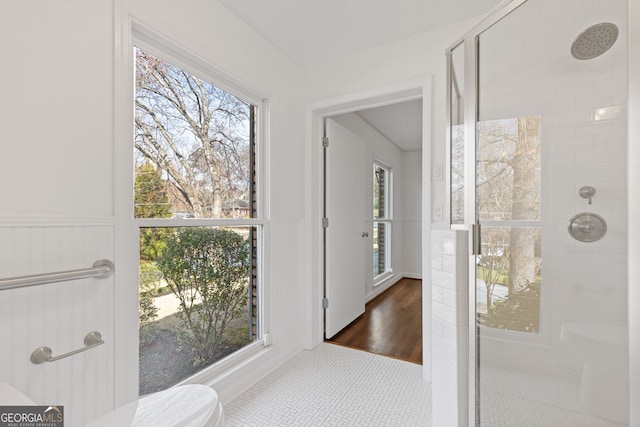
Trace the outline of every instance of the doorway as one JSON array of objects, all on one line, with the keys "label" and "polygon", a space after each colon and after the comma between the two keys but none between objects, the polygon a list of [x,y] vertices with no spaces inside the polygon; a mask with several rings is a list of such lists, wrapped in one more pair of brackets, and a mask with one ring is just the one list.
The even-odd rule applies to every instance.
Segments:
[{"label": "doorway", "polygon": [[[366,318],[365,305],[403,279],[421,279],[422,179],[422,97],[370,108],[366,108],[324,118],[324,186],[325,190],[323,215],[324,277],[325,339],[333,337],[358,318]],[[421,316],[421,294],[418,283],[418,293],[412,292],[413,298],[418,298],[417,305],[412,306],[419,323]],[[411,346],[420,345],[421,340],[417,338]],[[379,319],[384,323],[394,319]]]},{"label": "doorway", "polygon": [[[324,311],[321,306],[324,296],[324,249],[322,219],[323,215],[323,149],[322,145],[323,123],[325,117],[387,105],[422,98],[422,138],[423,148],[421,158],[422,163],[421,188],[421,210],[420,221],[422,229],[421,234],[421,271],[426,272],[431,271],[431,262],[428,252],[431,245],[431,142],[431,120],[432,88],[431,76],[395,83],[391,85],[361,91],[309,103],[306,107],[306,139],[308,148],[305,163],[307,186],[306,210],[309,214],[307,226],[310,244],[307,258],[309,287],[305,288],[307,304],[305,310],[308,315],[303,326],[304,344],[305,349],[313,349],[324,340]],[[431,353],[431,329],[432,325],[431,292],[431,281],[424,281],[422,294],[423,352],[426,356]],[[428,381],[432,379],[432,372],[431,358],[427,356],[423,364],[423,378]]]}]

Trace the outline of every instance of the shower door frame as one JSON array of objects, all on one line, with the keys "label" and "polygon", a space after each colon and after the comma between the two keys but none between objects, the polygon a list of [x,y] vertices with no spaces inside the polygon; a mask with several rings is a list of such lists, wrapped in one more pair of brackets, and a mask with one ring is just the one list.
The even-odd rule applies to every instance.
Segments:
[{"label": "shower door frame", "polygon": [[[476,208],[476,125],[479,115],[479,99],[478,95],[479,83],[479,36],[528,1],[526,0],[504,0],[495,7],[479,24],[449,46],[446,51],[446,104],[447,142],[446,157],[447,172],[445,181],[446,215],[451,228],[467,230],[470,234],[469,239],[470,246],[468,252],[468,336],[468,407],[467,418],[469,426],[480,426],[480,411],[478,391],[479,361],[479,345],[476,318],[476,256],[479,252],[480,240],[480,226]],[[464,85],[464,109],[463,114],[464,122],[464,224],[451,224],[451,140],[452,102],[451,91],[452,51],[462,46],[464,57],[463,77]]]}]

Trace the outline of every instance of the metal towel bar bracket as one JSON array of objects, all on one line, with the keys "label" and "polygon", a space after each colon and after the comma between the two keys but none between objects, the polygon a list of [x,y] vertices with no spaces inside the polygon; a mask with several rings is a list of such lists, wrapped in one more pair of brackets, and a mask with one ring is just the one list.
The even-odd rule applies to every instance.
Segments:
[{"label": "metal towel bar bracket", "polygon": [[52,351],[50,347],[40,347],[32,352],[30,359],[33,364],[39,364],[56,361],[88,350],[98,346],[104,344],[101,334],[97,331],[92,331],[86,335],[84,341],[85,347],[66,353],[56,356],[52,356]]},{"label": "metal towel bar bracket", "polygon": [[104,278],[109,276],[114,270],[114,263],[105,259],[95,261],[92,267],[88,268],[64,271],[52,273],[40,274],[0,279],[0,290],[5,290],[58,282],[87,278]]}]

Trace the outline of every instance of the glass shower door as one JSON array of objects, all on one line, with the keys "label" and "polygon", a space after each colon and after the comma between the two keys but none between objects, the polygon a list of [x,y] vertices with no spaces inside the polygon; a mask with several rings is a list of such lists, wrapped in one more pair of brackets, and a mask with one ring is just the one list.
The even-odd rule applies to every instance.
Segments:
[{"label": "glass shower door", "polygon": [[[475,259],[470,268],[475,281],[475,315],[470,330],[475,331],[475,423],[484,426],[618,426],[628,424],[628,373],[626,279],[626,195],[617,189],[625,188],[626,97],[625,5],[620,1],[584,2],[580,12],[551,0],[526,0],[505,14],[464,41],[475,44],[475,64],[465,65],[465,73],[475,75],[475,98],[465,98],[461,103],[475,103],[475,111],[465,115],[465,123],[475,123],[474,135],[465,135],[465,149],[475,151],[474,177],[467,167],[464,188],[475,192],[464,199],[466,203],[475,202],[475,212],[464,223],[476,225]],[[621,28],[619,39],[611,49],[590,60],[572,58],[571,45],[574,39],[595,22],[609,22]],[[578,215],[601,218],[610,228],[598,241],[579,241],[568,223]],[[584,186],[597,188],[592,200],[580,197]],[[580,231],[590,232],[586,225]]]}]

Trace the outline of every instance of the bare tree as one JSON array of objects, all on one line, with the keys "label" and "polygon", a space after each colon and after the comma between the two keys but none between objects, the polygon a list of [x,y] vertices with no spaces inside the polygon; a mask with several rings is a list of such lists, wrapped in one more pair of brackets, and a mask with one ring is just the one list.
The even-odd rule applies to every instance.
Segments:
[{"label": "bare tree", "polygon": [[[539,218],[540,154],[539,156],[540,137],[538,116],[517,118],[517,131],[516,148],[510,163],[513,173],[513,182],[511,220],[533,220]],[[536,273],[538,269],[538,263],[535,256],[535,246],[536,230],[529,228],[512,228],[510,232],[509,273],[509,294],[523,289],[529,284],[534,283]]]},{"label": "bare tree", "polygon": [[221,217],[223,202],[248,195],[250,183],[249,173],[250,127],[251,105],[229,93],[137,48],[136,51],[135,142],[135,147],[140,156],[154,163],[163,172],[196,217]]},{"label": "bare tree", "polygon": [[[539,220],[540,146],[539,117],[533,116],[504,120],[479,122],[479,153],[477,178],[478,208],[480,220]],[[498,275],[503,275],[508,279],[509,295],[516,293],[534,282],[540,267],[539,258],[536,254],[536,240],[539,233],[535,228],[512,227],[492,230],[494,234],[487,234],[488,230],[483,233],[487,238],[483,239],[483,251],[488,254],[480,258],[480,267],[484,268],[483,274],[490,279],[485,281],[487,288],[487,308],[490,309],[491,299]],[[499,239],[495,239],[499,235],[503,236]]]}]

